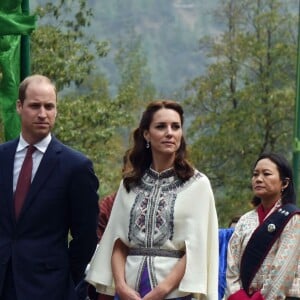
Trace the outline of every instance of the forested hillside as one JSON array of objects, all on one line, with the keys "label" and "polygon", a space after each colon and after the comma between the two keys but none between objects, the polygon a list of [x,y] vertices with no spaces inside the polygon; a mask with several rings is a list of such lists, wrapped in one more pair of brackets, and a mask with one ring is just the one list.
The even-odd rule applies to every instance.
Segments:
[{"label": "forested hillside", "polygon": [[[140,38],[142,51],[145,55],[152,80],[159,96],[172,96],[178,90],[183,87],[186,81],[203,73],[206,63],[206,59],[199,48],[198,40],[205,35],[214,35],[218,30],[218,25],[213,19],[211,12],[219,1],[215,0],[208,1],[204,0],[115,0],[89,0],[88,2],[94,15],[91,25],[87,31],[100,40],[107,40],[110,44],[110,50],[107,56],[99,60],[99,70],[109,78],[110,90],[115,94],[117,83],[119,79],[115,63],[115,55],[121,43],[127,47],[133,39]],[[31,1],[31,8],[35,7],[37,3],[42,4],[43,0]]]},{"label": "forested hillside", "polygon": [[[221,225],[227,224],[232,214],[239,214],[250,209],[251,191],[249,187],[252,164],[262,152],[271,151],[282,153],[291,161],[294,148],[293,130],[295,113],[296,72],[298,45],[298,0],[262,0],[258,1],[244,0],[193,1],[157,0],[89,0],[88,7],[85,0],[58,0],[50,2],[35,0],[40,2],[38,27],[31,37],[32,72],[41,72],[54,80],[60,93],[59,117],[55,129],[56,136],[67,144],[84,152],[93,160],[97,174],[102,181],[101,196],[113,191],[119,186],[121,158],[128,145],[128,139],[146,103],[155,97],[170,97],[182,101],[187,121],[185,127],[191,162],[210,178],[216,198],[219,220]],[[93,15],[91,19],[89,6]]]},{"label": "forested hillside", "polygon": [[198,40],[203,35],[212,33],[216,30],[217,26],[212,20],[210,12],[216,1],[196,0],[153,0],[149,1],[133,0],[112,0],[108,1],[90,0],[90,4],[96,8],[93,11],[95,15],[95,25],[91,28],[100,39],[108,39],[111,43],[112,50],[106,59],[101,60],[100,64],[104,69],[106,73],[115,78],[117,78],[116,72],[113,63],[113,57],[119,40],[123,40],[130,39],[132,30],[137,35],[141,35],[142,46],[147,59],[153,82],[159,95],[169,95],[184,85],[185,81],[202,73],[205,65],[205,58],[199,50]]}]

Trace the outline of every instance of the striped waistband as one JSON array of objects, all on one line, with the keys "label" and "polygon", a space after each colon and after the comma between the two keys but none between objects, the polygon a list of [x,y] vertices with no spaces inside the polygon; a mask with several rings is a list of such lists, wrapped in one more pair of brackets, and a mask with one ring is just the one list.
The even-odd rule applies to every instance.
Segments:
[{"label": "striped waistband", "polygon": [[184,256],[185,252],[186,251],[177,250],[173,250],[154,248],[130,248],[129,251],[128,255],[135,256],[156,256],[167,257],[180,258]]}]

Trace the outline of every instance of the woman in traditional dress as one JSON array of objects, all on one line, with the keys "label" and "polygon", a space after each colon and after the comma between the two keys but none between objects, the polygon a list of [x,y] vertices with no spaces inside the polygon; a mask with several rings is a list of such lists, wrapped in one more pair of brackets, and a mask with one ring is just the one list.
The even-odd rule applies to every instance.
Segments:
[{"label": "woman in traditional dress", "polygon": [[229,242],[227,262],[227,283],[226,300],[241,300],[248,299],[263,300],[300,299],[300,217],[299,210],[295,205],[296,199],[291,168],[285,158],[275,153],[267,153],[260,156],[254,166],[252,178],[252,188],[254,195],[252,202],[255,208],[241,217],[236,226],[233,234]]},{"label": "woman in traditional dress", "polygon": [[86,280],[95,286],[99,292],[112,295],[116,293],[115,299],[132,300],[193,299],[201,299],[218,300],[218,224],[213,193],[208,178],[193,167],[186,159],[186,145],[183,135],[183,109],[178,103],[168,100],[150,102],[143,114],[139,126],[133,133],[133,146],[129,152],[130,169],[125,170],[112,210],[108,225],[90,265]]}]

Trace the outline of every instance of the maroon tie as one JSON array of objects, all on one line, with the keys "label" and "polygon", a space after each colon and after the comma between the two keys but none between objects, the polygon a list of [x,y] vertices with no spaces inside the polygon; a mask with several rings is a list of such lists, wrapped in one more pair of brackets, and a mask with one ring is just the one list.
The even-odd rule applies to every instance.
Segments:
[{"label": "maroon tie", "polygon": [[18,180],[15,192],[14,200],[15,212],[16,218],[18,218],[28,191],[31,183],[32,169],[33,163],[32,158],[32,154],[36,149],[33,145],[29,145],[26,154],[23,164],[20,171]]}]

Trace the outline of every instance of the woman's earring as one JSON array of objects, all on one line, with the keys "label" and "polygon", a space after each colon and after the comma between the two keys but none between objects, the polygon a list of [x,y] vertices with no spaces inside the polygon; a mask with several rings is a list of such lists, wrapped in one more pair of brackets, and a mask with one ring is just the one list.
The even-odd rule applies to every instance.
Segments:
[{"label": "woman's earring", "polygon": [[150,144],[148,140],[146,143],[146,148],[149,149],[150,148]]}]

